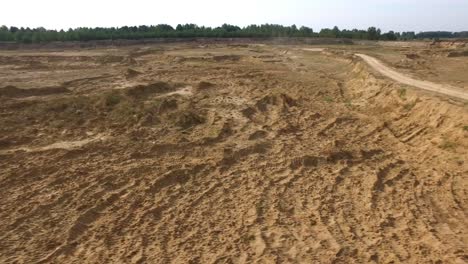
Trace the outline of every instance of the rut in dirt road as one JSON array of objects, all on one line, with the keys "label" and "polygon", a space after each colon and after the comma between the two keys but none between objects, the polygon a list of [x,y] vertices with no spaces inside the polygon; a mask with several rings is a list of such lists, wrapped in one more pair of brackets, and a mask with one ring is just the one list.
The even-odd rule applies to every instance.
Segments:
[{"label": "rut in dirt road", "polygon": [[466,100],[468,100],[468,92],[463,91],[459,88],[447,85],[443,85],[421,80],[417,80],[400,73],[386,66],[378,60],[370,56],[362,54],[354,54],[361,58],[373,68],[382,74],[398,82],[415,87],[426,90],[439,93]]}]

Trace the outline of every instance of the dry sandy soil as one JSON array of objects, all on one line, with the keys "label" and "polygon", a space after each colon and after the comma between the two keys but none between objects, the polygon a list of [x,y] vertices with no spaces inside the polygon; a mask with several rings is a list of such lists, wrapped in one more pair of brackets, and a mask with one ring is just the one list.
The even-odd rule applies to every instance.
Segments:
[{"label": "dry sandy soil", "polygon": [[0,51],[0,263],[386,263],[466,263],[468,259],[468,164],[468,105],[466,101],[415,89],[381,76],[353,53],[363,53],[377,57],[397,69],[398,59],[408,53],[419,54],[412,60],[431,61],[439,57],[448,69],[427,62],[423,71],[412,62],[401,72],[422,79],[467,89],[467,57],[448,57],[445,47],[394,47],[334,46],[322,51],[307,46],[166,44],[115,48],[45,51]]}]

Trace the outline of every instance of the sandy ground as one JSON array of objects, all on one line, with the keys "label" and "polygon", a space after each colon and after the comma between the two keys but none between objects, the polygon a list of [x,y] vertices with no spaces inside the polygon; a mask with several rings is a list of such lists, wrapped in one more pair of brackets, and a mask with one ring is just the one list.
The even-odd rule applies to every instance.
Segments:
[{"label": "sandy ground", "polygon": [[0,263],[11,263],[466,263],[468,259],[467,211],[468,201],[468,107],[465,101],[412,88],[376,74],[365,62],[350,55],[367,49],[370,55],[389,56],[385,47],[380,54],[375,47],[328,47],[326,52],[309,46],[178,44],[85,50],[0,52]]}]

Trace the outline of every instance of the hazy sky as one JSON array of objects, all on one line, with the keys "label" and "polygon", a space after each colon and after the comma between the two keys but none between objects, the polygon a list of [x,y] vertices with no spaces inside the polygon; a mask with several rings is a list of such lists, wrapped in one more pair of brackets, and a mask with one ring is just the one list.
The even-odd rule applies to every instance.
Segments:
[{"label": "hazy sky", "polygon": [[439,30],[457,31],[468,30],[468,0],[324,0],[237,0],[233,1],[213,0],[167,0],[161,1],[155,0],[6,0],[1,0],[0,7],[2,11],[0,17],[0,25],[31,27],[37,27],[41,26],[53,29],[58,29],[83,26],[88,27],[100,26],[105,27],[130,25],[151,25],[163,23],[175,26],[179,23],[194,23],[207,26],[218,26],[224,23],[240,25],[271,23],[287,25],[295,24],[299,26],[304,25],[311,27],[315,30],[336,25],[340,28],[350,29],[354,28],[365,29],[373,25],[385,31],[391,30],[400,31],[407,30],[416,31]]}]

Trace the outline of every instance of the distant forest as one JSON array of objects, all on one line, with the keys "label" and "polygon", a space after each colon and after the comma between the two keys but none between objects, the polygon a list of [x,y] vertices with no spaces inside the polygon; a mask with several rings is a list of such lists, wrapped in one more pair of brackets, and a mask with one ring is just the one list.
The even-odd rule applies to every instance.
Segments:
[{"label": "distant forest", "polygon": [[458,32],[447,32],[443,31],[425,32],[398,32],[390,31],[382,34],[381,30],[375,27],[371,27],[366,30],[341,30],[337,27],[330,29],[323,29],[318,32],[314,32],[312,28],[307,27],[285,26],[272,24],[256,25],[252,25],[242,28],[234,25],[224,24],[220,27],[215,28],[199,26],[192,24],[179,25],[175,28],[169,25],[163,24],[152,26],[143,26],[100,28],[79,28],[66,30],[48,30],[41,27],[32,29],[28,28],[8,27],[4,26],[0,27],[0,41],[16,42],[21,43],[36,43],[58,41],[82,41],[128,39],[163,38],[182,38],[205,37],[209,38],[213,37],[220,38],[257,38],[280,37],[308,37],[331,38],[342,38],[372,40],[386,40],[390,41],[397,40],[431,39],[448,38],[468,38],[468,31]]}]

